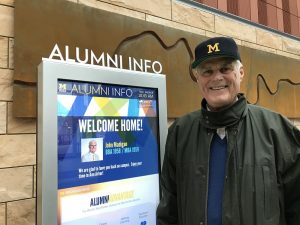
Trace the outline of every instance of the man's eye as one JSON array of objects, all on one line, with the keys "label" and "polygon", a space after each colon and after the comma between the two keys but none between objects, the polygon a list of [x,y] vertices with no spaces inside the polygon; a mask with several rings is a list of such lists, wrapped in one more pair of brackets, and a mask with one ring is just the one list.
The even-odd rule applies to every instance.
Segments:
[{"label": "man's eye", "polygon": [[202,74],[204,75],[202,76],[211,76],[209,75],[213,74],[213,70],[209,69],[208,70],[204,70]]},{"label": "man's eye", "polygon": [[224,74],[230,73],[232,70],[230,67],[223,66],[225,67],[221,67],[220,70],[220,72]]}]

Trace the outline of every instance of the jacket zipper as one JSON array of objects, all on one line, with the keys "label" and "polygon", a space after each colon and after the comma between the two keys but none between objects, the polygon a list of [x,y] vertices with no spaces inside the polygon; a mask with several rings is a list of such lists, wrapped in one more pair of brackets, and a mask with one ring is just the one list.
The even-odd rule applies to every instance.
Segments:
[{"label": "jacket zipper", "polygon": [[225,176],[225,182],[226,182],[228,175],[229,158],[231,154],[232,150],[229,151],[231,152],[228,152],[229,146],[230,148],[229,143],[229,136],[227,130],[226,130],[227,148],[227,155],[228,153],[226,160]]},{"label": "jacket zipper", "polygon": [[[233,146],[229,145],[229,134],[230,133],[234,132],[234,136],[235,136],[233,139],[236,141],[236,134],[237,136],[238,131],[237,128],[230,128],[232,129],[228,128],[229,132],[228,132],[226,128],[226,132],[227,145],[227,149],[228,151],[229,148],[230,152],[227,151],[228,156],[227,154],[226,164],[225,173],[225,178],[224,183],[225,181],[224,187],[223,194],[225,190],[225,185],[227,181],[228,177],[229,158],[231,157],[231,154],[234,154],[233,151],[237,150],[232,148],[234,148],[237,146]],[[224,213],[222,209],[222,218],[223,218],[223,213]],[[231,134],[230,136],[232,137],[233,135]],[[223,223],[223,219],[222,219],[222,223]],[[235,159],[236,161],[236,156]],[[224,194],[223,197],[224,199]],[[223,203],[223,198],[222,201]]]},{"label": "jacket zipper", "polygon": [[214,134],[214,133],[212,130],[208,132],[208,135],[211,135],[209,143],[208,154],[208,162],[206,181],[207,186],[206,189],[206,195],[205,210],[205,223],[206,225],[208,224],[207,211],[208,198],[208,194],[209,178],[209,174],[210,170],[209,167],[210,163],[209,165],[210,157],[210,150],[212,141]]}]

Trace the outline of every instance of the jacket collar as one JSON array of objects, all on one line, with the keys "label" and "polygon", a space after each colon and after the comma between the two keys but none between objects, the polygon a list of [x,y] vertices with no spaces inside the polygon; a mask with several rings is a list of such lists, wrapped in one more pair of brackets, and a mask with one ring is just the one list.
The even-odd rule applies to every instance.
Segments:
[{"label": "jacket collar", "polygon": [[243,94],[239,94],[238,96],[238,100],[232,105],[220,111],[215,112],[207,110],[207,103],[205,99],[203,99],[201,105],[202,105],[201,112],[200,121],[202,125],[208,128],[215,129],[222,127],[229,127],[234,125],[238,123],[246,114],[247,103],[246,99]]}]

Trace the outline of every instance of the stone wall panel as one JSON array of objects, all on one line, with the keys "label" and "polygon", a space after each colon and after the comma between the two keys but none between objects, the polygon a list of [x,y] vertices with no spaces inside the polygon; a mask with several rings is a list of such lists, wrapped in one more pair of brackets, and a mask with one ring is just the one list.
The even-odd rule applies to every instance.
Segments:
[{"label": "stone wall panel", "polygon": [[0,35],[9,37],[13,37],[14,35],[13,23],[14,19],[14,10],[13,8],[8,6],[0,5]]},{"label": "stone wall panel", "polygon": [[5,204],[0,204],[0,225],[5,225],[6,223],[6,208]]},{"label": "stone wall panel", "polygon": [[282,38],[279,36],[263,30],[259,29],[256,30],[257,40],[257,44],[272,48],[280,50],[282,50]]},{"label": "stone wall panel", "polygon": [[171,19],[171,1],[169,0],[142,0],[144,1],[138,0],[103,0],[103,2],[107,2],[112,4],[117,5],[137,11],[157,16],[164,18]]},{"label": "stone wall panel", "polygon": [[11,167],[17,166],[32,165],[36,164],[36,135],[34,134],[24,134],[22,135],[0,135],[0,168]]},{"label": "stone wall panel", "polygon": [[7,69],[1,69],[0,67],[0,100],[9,101],[13,100],[12,99],[13,93],[13,70]]},{"label": "stone wall panel", "polygon": [[0,169],[0,175],[1,179],[0,186],[0,202],[4,202],[18,200],[32,197],[33,181],[33,169],[32,165],[27,167],[20,167],[12,168]]},{"label": "stone wall panel", "polygon": [[14,60],[13,56],[14,56],[13,52],[14,44],[14,40],[13,38],[9,38],[9,47],[8,51],[9,51],[8,63],[8,67],[11,69],[15,68],[14,67]]},{"label": "stone wall panel", "polygon": [[4,37],[1,37],[0,35],[0,67],[3,68],[7,68],[8,64],[8,38]]},{"label": "stone wall panel", "polygon": [[7,203],[7,225],[35,225],[35,200],[33,197],[32,199],[28,199],[19,201],[11,202]]},{"label": "stone wall panel", "polygon": [[0,4],[11,6],[15,5],[14,4],[14,0],[0,0]]},{"label": "stone wall panel", "polygon": [[276,54],[277,50],[276,52],[276,49],[271,48],[255,44],[254,44],[250,42],[245,41],[241,41],[241,45],[247,47],[254,49],[261,50],[265,52],[268,52]]},{"label": "stone wall panel", "polygon": [[115,5],[114,5],[104,2],[92,0],[78,0],[78,3],[86,5],[90,7],[92,7],[100,9],[114,13],[119,13],[117,14],[125,15],[139,19],[145,20],[145,13],[140,12],[129,9]]},{"label": "stone wall panel", "polygon": [[287,52],[295,54],[300,55],[300,42],[298,41],[287,38],[284,38],[283,36],[282,41],[283,45],[283,49],[282,50]]},{"label": "stone wall panel", "polygon": [[185,24],[202,29],[210,31],[214,31],[214,22],[215,16],[212,14],[207,12],[201,11],[195,8],[173,1],[172,4],[172,20],[181,23]]},{"label": "stone wall panel", "polygon": [[[7,103],[5,102],[0,102],[0,134],[5,134],[6,132],[6,126],[7,122],[6,124],[7,112]],[[0,150],[1,152],[1,148]]]},{"label": "stone wall panel", "polygon": [[227,36],[229,36],[243,40],[254,43],[256,43],[256,29],[253,27],[234,20],[223,17],[216,16],[215,19],[215,32]]}]

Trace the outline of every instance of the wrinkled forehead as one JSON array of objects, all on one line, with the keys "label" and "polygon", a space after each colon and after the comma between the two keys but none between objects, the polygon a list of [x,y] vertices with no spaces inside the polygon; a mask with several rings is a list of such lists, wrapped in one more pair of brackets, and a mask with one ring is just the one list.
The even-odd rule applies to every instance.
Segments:
[{"label": "wrinkled forehead", "polygon": [[201,68],[213,67],[217,66],[231,64],[234,60],[235,62],[235,59],[227,57],[218,57],[220,58],[215,58],[207,60],[201,63],[199,66]]}]

